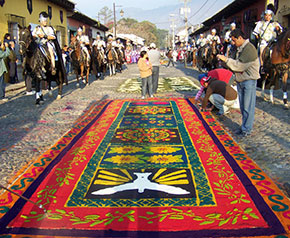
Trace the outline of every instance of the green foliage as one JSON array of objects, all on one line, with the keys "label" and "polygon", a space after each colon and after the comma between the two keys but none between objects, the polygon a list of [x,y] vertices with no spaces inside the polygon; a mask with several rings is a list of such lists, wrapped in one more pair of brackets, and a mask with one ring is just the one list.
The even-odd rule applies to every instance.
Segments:
[{"label": "green foliage", "polygon": [[157,28],[156,25],[148,21],[145,21],[139,22],[135,19],[129,18],[124,18],[120,20],[119,20],[117,24],[117,30],[119,33],[130,34],[134,34],[145,39],[145,44],[148,45],[154,42],[158,48],[164,48],[166,43],[166,37],[168,33],[168,31],[166,30],[162,30]]}]

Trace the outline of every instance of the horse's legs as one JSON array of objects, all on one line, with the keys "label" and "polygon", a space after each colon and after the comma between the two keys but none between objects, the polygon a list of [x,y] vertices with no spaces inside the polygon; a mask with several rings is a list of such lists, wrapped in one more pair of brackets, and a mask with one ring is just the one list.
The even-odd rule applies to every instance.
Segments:
[{"label": "horse's legs", "polygon": [[112,65],[113,75],[117,74],[116,73],[116,64],[113,63]]},{"label": "horse's legs", "polygon": [[266,81],[265,74],[261,77],[263,77],[262,80],[262,84],[261,91],[262,89],[261,93],[261,97],[265,100],[265,89]]},{"label": "horse's legs", "polygon": [[61,72],[59,71],[58,75],[59,79],[62,79],[60,80],[59,81],[58,89],[58,93],[57,100],[58,100],[62,98],[63,83],[63,80]]},{"label": "horse's legs", "polygon": [[109,63],[109,67],[110,77],[112,76],[112,67],[113,67],[111,63]]},{"label": "horse's legs", "polygon": [[49,80],[48,83],[47,87],[49,96],[52,97],[53,95],[52,96],[51,85],[51,80]]},{"label": "horse's legs", "polygon": [[285,107],[288,108],[288,102],[287,98],[288,100],[287,90],[287,86],[288,72],[284,73],[284,74],[282,78],[282,82],[283,98],[283,102]]},{"label": "horse's legs", "polygon": [[86,74],[86,84],[89,84],[89,79],[90,69],[88,66]]},{"label": "horse's legs", "polygon": [[77,81],[77,82],[76,86],[79,87],[80,86],[79,82],[79,78],[78,69],[75,69],[75,73]]},{"label": "horse's legs", "polygon": [[270,87],[270,101],[273,105],[274,103],[274,98],[273,93],[275,86],[274,85]]},{"label": "horse's legs", "polygon": [[36,98],[36,103],[34,104],[39,105],[40,105],[41,97],[42,96],[41,89],[41,82],[40,78],[36,77],[35,78],[35,82]]},{"label": "horse's legs", "polygon": [[86,84],[86,81],[84,79],[84,65],[82,65],[80,66],[81,70],[81,74],[80,74],[82,82],[85,84]]}]

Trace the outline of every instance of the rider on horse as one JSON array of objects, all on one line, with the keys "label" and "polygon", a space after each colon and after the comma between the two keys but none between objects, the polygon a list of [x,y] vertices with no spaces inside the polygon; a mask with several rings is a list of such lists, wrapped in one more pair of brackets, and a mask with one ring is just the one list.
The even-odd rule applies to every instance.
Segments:
[{"label": "rider on horse", "polygon": [[90,56],[87,46],[89,46],[90,43],[89,38],[88,36],[83,34],[83,28],[81,26],[78,28],[77,35],[77,40],[79,41],[83,52],[85,53],[87,66],[89,67],[90,63]]},{"label": "rider on horse", "polygon": [[56,39],[55,32],[52,26],[47,26],[48,20],[49,15],[45,12],[41,12],[39,15],[39,19],[40,25],[39,25],[34,29],[32,33],[33,37],[35,37],[40,46],[42,46],[42,49],[48,49],[49,54],[51,62],[51,74],[54,75],[56,74],[55,63],[55,46],[53,42]]},{"label": "rider on horse", "polygon": [[274,14],[273,10],[267,9],[264,13],[264,19],[258,22],[257,23],[253,33],[259,41],[258,46],[258,50],[260,59],[261,69],[261,73],[264,73],[262,55],[264,50],[268,44],[274,41],[279,33],[282,32],[282,28],[279,23],[273,21],[272,19],[274,15]]},{"label": "rider on horse", "polygon": [[219,36],[215,34],[217,33],[216,30],[217,29],[212,29],[211,31],[211,35],[210,33],[207,37],[208,44],[205,50],[205,57],[206,59],[208,50],[213,43],[215,40],[218,45],[221,44],[221,41]]},{"label": "rider on horse", "polygon": [[234,58],[235,49],[234,51],[235,45],[233,43],[230,35],[232,31],[236,29],[236,25],[233,21],[230,25],[230,29],[226,32],[224,40],[225,40],[225,51],[226,49],[225,55],[228,57]]},{"label": "rider on horse", "polygon": [[106,45],[105,41],[102,40],[100,35],[98,33],[96,37],[96,38],[93,43],[92,46],[96,46],[98,50],[104,59],[105,60],[106,60],[105,51]]}]

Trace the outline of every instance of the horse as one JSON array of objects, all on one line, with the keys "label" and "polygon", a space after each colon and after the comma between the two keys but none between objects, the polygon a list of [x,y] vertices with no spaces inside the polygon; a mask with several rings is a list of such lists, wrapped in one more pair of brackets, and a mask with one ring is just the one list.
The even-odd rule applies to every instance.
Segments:
[{"label": "horse", "polygon": [[[22,56],[24,60],[22,65],[24,72],[28,76],[30,76],[35,83],[36,95],[36,105],[38,105],[44,101],[43,96],[41,90],[41,82],[44,80],[48,82],[48,86],[49,94],[52,95],[51,90],[51,81],[56,81],[58,88],[58,94],[57,99],[61,99],[62,95],[63,83],[67,81],[66,75],[63,67],[63,63],[61,57],[58,57],[58,60],[55,61],[56,72],[55,76],[51,74],[50,67],[51,63],[48,54],[44,55],[38,44],[32,35],[31,30],[31,26],[27,27],[23,27],[19,26],[19,43],[20,47],[19,51]],[[56,47],[59,47],[57,40],[54,41]]]},{"label": "horse", "polygon": [[198,47],[196,59],[196,63],[198,70],[202,72],[206,71],[207,63],[206,59],[205,58],[205,47],[207,46],[203,46],[199,48]]},{"label": "horse", "polygon": [[122,66],[124,62],[124,52],[120,49],[117,47],[116,46],[115,50],[117,53],[116,68],[116,70],[119,70],[121,74],[122,70]]},{"label": "horse", "polygon": [[92,56],[92,67],[97,79],[104,76],[106,72],[107,66],[106,58],[105,57],[104,52],[101,52],[96,45],[94,47],[93,45]]},{"label": "horse", "polygon": [[215,39],[210,46],[208,52],[206,62],[207,60],[207,67],[208,71],[218,68],[218,64],[219,62],[217,58],[217,53],[218,55],[221,51],[220,46]]},{"label": "horse", "polygon": [[106,53],[108,62],[109,69],[110,75],[111,76],[116,74],[116,61],[118,56],[116,54],[115,50],[113,50],[113,46],[112,45],[108,45]]},{"label": "horse", "polygon": [[287,94],[287,83],[288,75],[290,60],[290,28],[289,30],[281,34],[278,38],[276,42],[270,42],[265,49],[262,54],[263,65],[264,73],[261,78],[262,82],[262,91],[261,95],[265,100],[265,94],[264,92],[265,88],[270,89],[270,99],[271,103],[274,103],[273,94],[273,90],[276,90],[280,88],[279,81],[282,78],[283,101],[285,109],[289,108],[288,107]]},{"label": "horse", "polygon": [[[77,81],[77,86],[78,88],[80,84],[79,81],[79,75],[80,75],[82,82],[87,85],[88,84],[89,84],[90,62],[88,66],[87,63],[86,55],[83,51],[81,47],[80,41],[78,40],[76,36],[72,36],[71,39],[71,46],[73,50],[72,51],[70,55],[72,66],[73,69],[75,73]],[[86,80],[84,80],[84,75],[86,78]]]}]

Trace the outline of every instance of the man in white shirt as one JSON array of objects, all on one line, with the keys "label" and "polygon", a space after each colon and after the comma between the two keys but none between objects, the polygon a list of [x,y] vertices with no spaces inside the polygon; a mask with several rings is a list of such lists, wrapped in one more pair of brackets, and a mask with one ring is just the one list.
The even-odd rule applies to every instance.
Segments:
[{"label": "man in white shirt", "polygon": [[152,74],[153,94],[156,94],[158,86],[159,74],[160,59],[161,55],[159,51],[156,48],[155,42],[150,44],[150,49],[148,53],[149,60],[151,63],[153,67],[152,70]]},{"label": "man in white shirt", "polygon": [[46,25],[48,24],[48,14],[45,12],[41,12],[39,15],[39,19],[40,25],[39,25],[33,30],[32,34],[33,36],[40,45],[46,45],[48,49],[49,55],[50,53],[51,65],[51,74],[54,75],[56,74],[55,64],[54,43],[53,44],[52,40],[56,39],[55,32],[54,34],[54,29],[50,26]]},{"label": "man in white shirt", "polygon": [[279,23],[271,21],[274,15],[274,14],[272,10],[266,10],[264,13],[264,19],[258,22],[257,23],[253,33],[259,41],[258,45],[260,62],[261,66],[261,71],[263,74],[263,66],[262,55],[264,50],[268,44],[270,42],[276,38],[277,36],[277,32],[282,32],[282,28]]},{"label": "man in white shirt", "polygon": [[90,56],[87,46],[89,46],[90,42],[89,43],[89,38],[88,36],[83,34],[83,28],[81,27],[79,27],[77,33],[77,39],[80,43],[82,50],[86,55],[87,64],[88,68],[90,64]]},{"label": "man in white shirt", "polygon": [[232,41],[230,35],[233,30],[236,29],[236,24],[234,22],[230,24],[230,29],[226,32],[224,40],[225,40],[226,46],[226,50],[225,54],[228,58],[229,57],[232,46],[233,47],[235,46],[232,43]]},{"label": "man in white shirt", "polygon": [[206,58],[207,54],[210,44],[211,46],[213,42],[216,41],[217,45],[221,44],[220,37],[217,35],[215,34],[217,33],[216,29],[212,29],[211,32],[212,33],[207,36],[207,41],[209,45],[206,47],[205,52],[205,56]]}]

